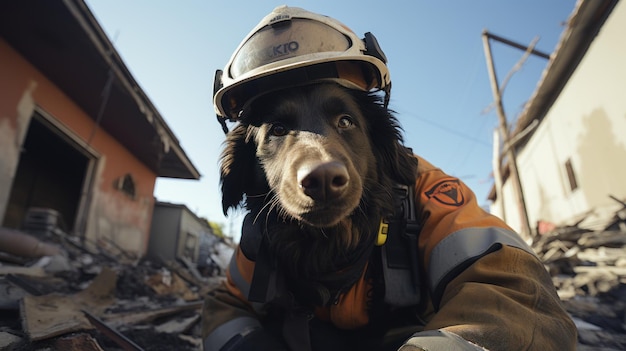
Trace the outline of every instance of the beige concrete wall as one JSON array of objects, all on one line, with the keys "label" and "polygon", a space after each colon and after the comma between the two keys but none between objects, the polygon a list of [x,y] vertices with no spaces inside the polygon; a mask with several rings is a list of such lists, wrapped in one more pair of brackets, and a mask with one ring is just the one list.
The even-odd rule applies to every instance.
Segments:
[{"label": "beige concrete wall", "polygon": [[[587,226],[602,225],[621,206],[609,198],[609,193],[621,199],[626,199],[626,46],[623,41],[626,30],[626,4],[619,2],[569,81],[528,144],[519,154],[518,162],[531,225],[542,219],[559,225],[570,224],[594,210],[583,224]],[[516,204],[505,202],[507,223],[519,230],[519,217],[515,210]],[[578,183],[578,188],[571,191],[565,164],[567,160],[571,161]],[[510,181],[505,186],[505,199],[512,200]]]}]

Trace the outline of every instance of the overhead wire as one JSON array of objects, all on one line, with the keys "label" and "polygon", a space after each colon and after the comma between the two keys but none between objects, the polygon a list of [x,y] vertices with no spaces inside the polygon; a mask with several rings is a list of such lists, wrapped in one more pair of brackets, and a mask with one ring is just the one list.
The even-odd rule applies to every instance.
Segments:
[{"label": "overhead wire", "polygon": [[[476,83],[482,58],[482,50],[480,50],[480,46],[476,46],[477,50],[475,53],[471,72],[472,72],[465,86],[461,101],[457,106],[457,115],[462,114],[462,109],[467,101],[469,100],[469,93],[471,89]],[[458,141],[456,148],[458,150],[464,150],[464,156],[460,158],[462,163],[454,162],[459,169],[463,167],[468,159],[470,154],[474,151],[476,145],[480,144],[491,148],[491,143],[481,140],[477,143],[475,142],[470,144],[469,148],[461,148],[462,141]],[[454,160],[459,158],[456,153],[452,153],[446,164],[450,164]],[[487,121],[484,117],[482,123],[478,129],[476,134],[481,131],[482,131]]]}]

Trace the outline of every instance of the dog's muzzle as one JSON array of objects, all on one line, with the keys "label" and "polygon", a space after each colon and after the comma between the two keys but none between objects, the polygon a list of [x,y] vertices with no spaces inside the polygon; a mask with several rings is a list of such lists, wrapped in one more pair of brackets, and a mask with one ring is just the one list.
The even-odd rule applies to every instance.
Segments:
[{"label": "dog's muzzle", "polygon": [[349,174],[345,165],[340,162],[335,161],[331,162],[324,162],[312,164],[306,164],[300,167],[297,172],[297,177],[298,185],[306,196],[317,202],[324,202],[336,199],[343,195],[347,188],[350,180]]}]

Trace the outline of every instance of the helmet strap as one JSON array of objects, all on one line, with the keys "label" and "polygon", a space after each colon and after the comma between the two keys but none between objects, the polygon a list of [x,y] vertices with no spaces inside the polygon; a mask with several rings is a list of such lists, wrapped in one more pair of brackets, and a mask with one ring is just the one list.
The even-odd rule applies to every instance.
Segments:
[{"label": "helmet strap", "polygon": [[391,83],[390,81],[389,84],[386,85],[384,89],[385,95],[383,103],[384,103],[384,108],[387,109],[389,104],[390,99]]},{"label": "helmet strap", "polygon": [[[223,71],[219,69],[215,71],[214,82],[213,97],[217,92],[217,91],[223,87],[222,79]],[[225,134],[228,134],[229,131],[227,126],[226,123],[227,118],[223,117],[218,114],[216,114],[217,119],[219,124],[221,125],[222,129]]]}]

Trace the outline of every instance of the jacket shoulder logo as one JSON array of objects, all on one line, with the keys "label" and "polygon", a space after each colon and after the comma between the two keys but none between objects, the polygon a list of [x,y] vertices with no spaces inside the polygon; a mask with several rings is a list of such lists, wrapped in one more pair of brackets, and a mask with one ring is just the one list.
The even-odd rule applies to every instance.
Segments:
[{"label": "jacket shoulder logo", "polygon": [[441,181],[437,183],[424,193],[429,199],[433,199],[442,204],[450,206],[458,207],[462,206],[465,202],[464,194],[461,189],[460,181],[457,179],[447,179]]}]

